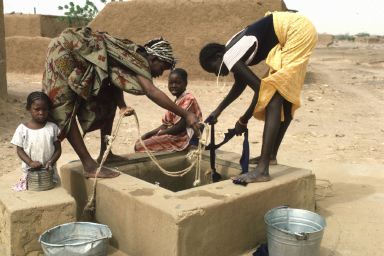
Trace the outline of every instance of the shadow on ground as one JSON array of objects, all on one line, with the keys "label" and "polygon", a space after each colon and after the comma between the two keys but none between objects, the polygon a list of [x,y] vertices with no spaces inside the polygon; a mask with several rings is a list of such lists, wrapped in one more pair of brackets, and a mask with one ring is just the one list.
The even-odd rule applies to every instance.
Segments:
[{"label": "shadow on ground", "polygon": [[373,186],[365,184],[341,183],[332,183],[331,187],[321,186],[316,188],[316,211],[324,217],[326,218],[333,215],[332,211],[326,210],[331,208],[331,206],[352,202],[368,196],[376,192]]}]

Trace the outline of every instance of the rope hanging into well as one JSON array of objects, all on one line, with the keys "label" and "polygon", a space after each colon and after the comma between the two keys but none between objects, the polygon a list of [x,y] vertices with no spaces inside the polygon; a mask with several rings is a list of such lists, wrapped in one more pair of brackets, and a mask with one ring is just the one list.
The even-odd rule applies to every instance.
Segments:
[{"label": "rope hanging into well", "polygon": [[[173,177],[181,177],[185,175],[191,171],[196,166],[195,180],[193,184],[195,186],[200,185],[201,181],[201,166],[202,154],[205,148],[209,133],[209,127],[205,125],[204,131],[206,135],[204,140],[202,135],[200,136],[198,144],[198,148],[189,152],[186,157],[192,161],[191,165],[182,170],[172,172],[167,170],[162,167],[152,152],[150,152],[141,138],[140,126],[138,118],[135,111],[133,114],[135,118],[136,126],[137,130],[138,138],[143,147],[144,147],[145,151],[149,157],[161,171],[163,173],[168,176]],[[99,174],[105,162],[115,140],[123,119],[124,115],[122,114],[119,118],[116,126],[114,130],[110,136],[106,136],[107,146],[102,159],[98,168],[96,172],[92,189],[92,194],[83,211],[83,216],[87,212],[95,212],[96,208],[95,203],[96,188]]]},{"label": "rope hanging into well", "polygon": [[124,116],[122,113],[119,118],[116,127],[110,136],[106,136],[107,147],[103,155],[103,157],[98,168],[96,172],[92,189],[92,193],[91,197],[84,208],[83,213],[83,214],[87,211],[94,212],[95,210],[95,202],[96,188],[98,179],[98,175],[100,172],[108,156],[119,129]]},{"label": "rope hanging into well", "polygon": [[145,144],[141,138],[140,125],[136,113],[132,114],[134,115],[136,123],[138,135],[139,140],[145,151],[149,157],[155,164],[160,170],[163,173],[168,176],[175,177],[181,177],[185,175],[192,170],[192,168],[196,165],[198,170],[195,171],[199,173],[194,176],[200,178],[200,164],[202,156],[202,152],[204,151],[208,136],[209,132],[209,128],[206,125],[203,132],[203,134],[205,130],[206,138],[205,136],[204,140],[202,134],[199,139],[198,148],[195,150],[190,151],[187,155],[188,159],[192,160],[192,161],[191,165],[182,170],[178,171],[168,171],[162,167],[157,159],[153,153],[149,151]]}]

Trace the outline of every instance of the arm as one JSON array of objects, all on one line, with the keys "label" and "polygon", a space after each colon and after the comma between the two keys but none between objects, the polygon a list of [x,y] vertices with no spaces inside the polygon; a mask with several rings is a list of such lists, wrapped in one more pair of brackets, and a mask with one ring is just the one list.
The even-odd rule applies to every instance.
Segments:
[{"label": "arm", "polygon": [[126,105],[124,98],[123,90],[120,89],[116,87],[113,89],[113,93],[115,101],[120,110],[120,114],[124,114],[125,116],[129,116],[133,114],[134,113],[134,109],[131,108]]},{"label": "arm", "polygon": [[236,134],[239,135],[243,133],[247,128],[247,124],[252,115],[258,100],[261,80],[249,69],[249,67],[242,62],[237,62],[233,68],[233,71],[240,76],[241,76],[242,80],[251,87],[254,91],[254,95],[251,103],[246,111],[239,119],[236,123],[235,128]]},{"label": "arm", "polygon": [[124,99],[123,91],[120,89],[116,87],[113,88],[113,92],[114,98],[116,103],[120,110],[122,108],[127,107],[127,106]]},{"label": "arm", "polygon": [[244,115],[244,119],[248,121],[250,117],[257,102],[260,80],[249,68],[244,62],[238,61],[232,69],[233,74],[234,72],[235,82],[228,94],[215,110],[213,111],[207,119],[206,122],[213,123],[217,122],[217,118],[226,107],[231,104],[234,100],[238,98],[245,89],[247,85],[248,85],[258,94],[254,96],[254,99],[248,109]]},{"label": "arm", "polygon": [[55,164],[61,155],[61,144],[59,140],[55,141],[54,144],[55,150],[50,160],[46,163],[45,167],[48,168],[52,167],[53,164]]},{"label": "arm", "polygon": [[175,135],[179,134],[185,131],[186,129],[186,123],[184,119],[183,118],[180,120],[174,125],[166,129],[162,130],[158,133],[158,135],[162,135],[166,134]]},{"label": "arm", "polygon": [[236,123],[235,126],[235,131],[236,135],[240,135],[246,131],[247,129],[247,124],[250,118],[252,117],[254,109],[257,103],[258,99],[258,92],[255,92],[251,103],[250,105],[244,114],[239,119]]},{"label": "arm", "polygon": [[153,129],[154,130],[148,132],[143,135],[142,135],[141,139],[144,140],[149,138],[157,134],[158,134],[159,131],[162,130],[166,129],[166,126],[163,124],[158,127],[159,128]]},{"label": "arm", "polygon": [[147,97],[161,107],[168,110],[185,119],[186,125],[194,130],[195,134],[199,135],[200,133],[198,124],[199,120],[196,115],[183,109],[178,106],[163,92],[153,85],[152,81],[151,81],[143,77],[144,76],[137,75],[138,80]]},{"label": "arm", "polygon": [[223,110],[227,107],[242,94],[246,87],[246,83],[244,83],[243,79],[239,78],[241,77],[235,73],[234,78],[235,76],[235,81],[232,87],[225,98],[223,100],[216,109],[215,112],[216,112],[220,115]]},{"label": "arm", "polygon": [[255,93],[253,97],[252,101],[250,105],[246,111],[240,119],[240,122],[246,124],[248,121],[252,116],[253,112],[258,100],[259,93],[261,80],[249,69],[249,67],[242,62],[237,62],[233,68],[233,70],[237,75],[241,76],[241,79],[253,89]]},{"label": "arm", "polygon": [[33,161],[25,152],[22,147],[17,146],[17,154],[23,162],[25,162],[29,167],[34,168],[38,168],[42,166],[42,163],[41,163],[37,161]]},{"label": "arm", "polygon": [[241,123],[247,123],[248,121],[253,115],[254,110],[258,100],[258,92],[255,92],[251,103],[247,110],[246,111],[239,119]]},{"label": "arm", "polygon": [[226,97],[220,104],[217,109],[221,110],[220,113],[229,105],[236,99],[238,98],[245,89],[246,85],[248,85],[258,94],[260,86],[261,81],[243,61],[238,61],[233,67],[231,71],[234,73],[235,83]]}]

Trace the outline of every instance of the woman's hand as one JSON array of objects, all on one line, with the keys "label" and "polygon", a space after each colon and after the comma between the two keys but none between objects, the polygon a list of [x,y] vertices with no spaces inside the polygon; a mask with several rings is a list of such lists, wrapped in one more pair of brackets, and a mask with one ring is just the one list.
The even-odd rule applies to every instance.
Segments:
[{"label": "woman's hand", "polygon": [[126,107],[122,107],[119,112],[121,114],[119,115],[129,116],[133,115],[135,112],[136,111],[132,108],[128,106],[124,106]]},{"label": "woman's hand", "polygon": [[206,118],[205,123],[207,123],[211,125],[217,123],[217,120],[221,113],[220,111],[216,109],[217,110],[215,110]]}]

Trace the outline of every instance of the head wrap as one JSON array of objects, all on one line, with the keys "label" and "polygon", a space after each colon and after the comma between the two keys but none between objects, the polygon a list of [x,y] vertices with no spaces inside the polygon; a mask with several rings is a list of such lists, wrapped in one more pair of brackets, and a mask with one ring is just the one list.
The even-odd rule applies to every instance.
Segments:
[{"label": "head wrap", "polygon": [[148,54],[155,56],[161,60],[170,64],[171,64],[172,68],[172,70],[176,63],[176,60],[173,54],[173,51],[171,46],[169,42],[161,37],[161,38],[154,39],[147,42],[144,46],[144,47]]}]

